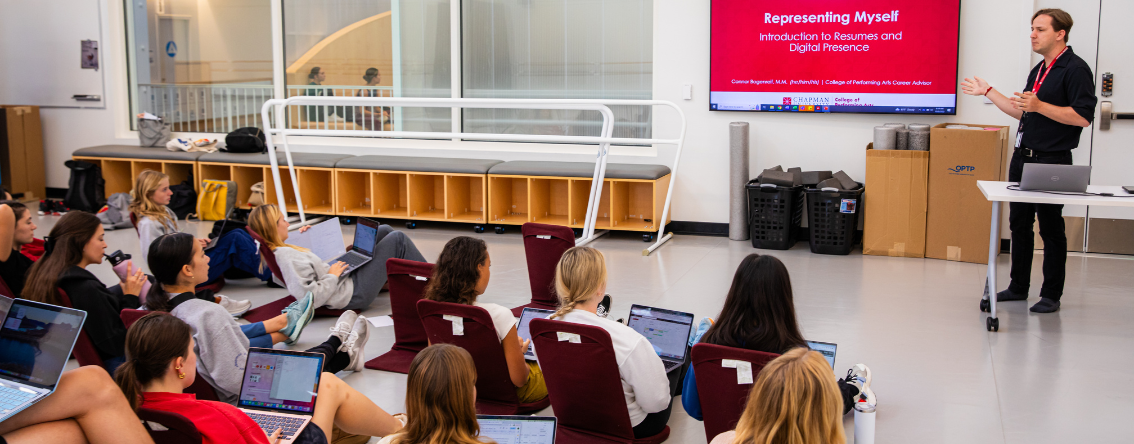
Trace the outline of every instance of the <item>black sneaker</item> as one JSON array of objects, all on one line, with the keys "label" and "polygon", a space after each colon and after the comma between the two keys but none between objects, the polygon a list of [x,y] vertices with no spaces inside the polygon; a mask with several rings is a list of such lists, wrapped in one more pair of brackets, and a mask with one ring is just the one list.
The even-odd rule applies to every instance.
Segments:
[{"label": "black sneaker", "polygon": [[596,313],[599,317],[605,318],[608,316],[612,302],[612,298],[609,294],[605,294],[597,308]]},{"label": "black sneaker", "polygon": [[1043,313],[1052,313],[1058,311],[1061,303],[1057,300],[1046,298],[1041,298],[1041,300],[1030,308],[1030,312]]},{"label": "black sneaker", "polygon": [[1022,294],[1013,292],[1008,289],[1002,291],[997,293],[997,302],[1016,301],[1020,301],[1025,300],[1029,297],[1026,293]]}]

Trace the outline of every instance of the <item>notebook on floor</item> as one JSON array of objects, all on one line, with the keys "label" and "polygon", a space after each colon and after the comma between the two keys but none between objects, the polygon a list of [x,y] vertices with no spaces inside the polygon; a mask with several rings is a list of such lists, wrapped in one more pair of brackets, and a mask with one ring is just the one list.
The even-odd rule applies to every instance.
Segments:
[{"label": "notebook on floor", "polygon": [[0,305],[6,312],[0,330],[0,422],[29,407],[54,392],[86,317],[85,311],[18,299],[1,298]]},{"label": "notebook on floor", "polygon": [[316,353],[260,348],[250,348],[247,357],[245,371],[237,407],[258,423],[269,436],[277,429],[282,429],[280,444],[291,444],[311,420],[317,399],[319,382],[322,373],[324,354]]},{"label": "notebook on floor", "polygon": [[627,321],[627,325],[647,338],[665,365],[665,369],[667,373],[681,367],[685,362],[688,352],[688,339],[691,332],[694,316],[689,313],[634,304],[631,308],[630,315]]},{"label": "notebook on floor", "polygon": [[[523,340],[531,341],[531,336],[529,328],[531,320],[539,318],[546,318],[555,312],[552,310],[543,309],[528,307],[523,309],[520,319],[517,326],[517,334]],[[536,357],[534,349],[534,344],[529,343],[528,347],[524,352],[525,359],[529,361],[535,361]]]},{"label": "notebook on floor", "polygon": [[498,444],[554,444],[557,421],[555,417],[527,416],[513,416],[477,415],[480,431],[480,436],[490,438]]},{"label": "notebook on floor", "polygon": [[814,341],[806,341],[809,348],[822,354],[832,368],[834,369],[837,346],[838,344]]}]

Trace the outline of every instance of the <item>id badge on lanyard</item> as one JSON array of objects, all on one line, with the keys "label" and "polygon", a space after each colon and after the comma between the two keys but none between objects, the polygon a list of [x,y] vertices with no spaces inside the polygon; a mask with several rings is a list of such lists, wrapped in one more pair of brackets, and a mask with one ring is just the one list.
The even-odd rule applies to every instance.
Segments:
[{"label": "id badge on lanyard", "polygon": [[[1039,72],[1037,70],[1037,79],[1033,86],[1033,90],[1032,92],[1038,96],[1038,92],[1044,83],[1048,74],[1049,74],[1059,57],[1063,55],[1068,48],[1064,48],[1052,61],[1050,65],[1047,67],[1042,76],[1038,76]],[[1020,148],[1022,144],[1023,129],[1023,125],[1028,114],[1028,112],[1023,112],[1021,116],[1020,123],[1018,128],[1015,146],[1016,150]]]}]

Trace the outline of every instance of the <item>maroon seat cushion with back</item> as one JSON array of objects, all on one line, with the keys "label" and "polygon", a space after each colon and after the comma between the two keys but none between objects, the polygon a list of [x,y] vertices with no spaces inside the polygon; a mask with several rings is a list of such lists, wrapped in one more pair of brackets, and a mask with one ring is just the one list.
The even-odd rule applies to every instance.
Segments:
[{"label": "maroon seat cushion with back", "polygon": [[122,309],[120,312],[120,318],[127,329],[128,329],[138,320],[145,315],[150,313],[150,311],[133,309]]},{"label": "maroon seat cushion with back", "polygon": [[202,444],[202,438],[196,426],[189,420],[181,414],[145,408],[138,408],[137,415],[155,443],[168,444]]},{"label": "maroon seat cushion with back", "polygon": [[554,287],[555,271],[558,263],[564,252],[575,246],[574,232],[570,227],[532,223],[524,223],[521,229],[523,238],[532,297],[530,303],[512,309],[514,315],[518,317],[522,314],[523,308],[529,307],[549,309],[556,309],[560,305]]},{"label": "maroon seat cushion with back", "polygon": [[[434,344],[446,343],[461,347],[468,351],[475,362],[477,374],[477,410],[478,414],[503,415],[516,415],[529,414],[546,408],[549,404],[548,398],[528,404],[521,404],[516,394],[516,388],[511,381],[501,342],[498,338],[490,316],[486,310],[480,307],[422,299],[417,302],[418,311],[430,342]],[[445,319],[445,315],[458,316],[463,319],[463,335],[453,335],[453,322]]]},{"label": "maroon seat cushion with back", "polygon": [[0,277],[0,295],[2,295],[11,298],[17,298],[20,296],[14,294],[7,285],[5,281]]},{"label": "maroon seat cushion with back", "polygon": [[134,212],[130,212],[129,217],[130,221],[135,229],[137,233],[141,234],[140,233],[138,229],[138,219]]},{"label": "maroon seat cushion with back", "polygon": [[[290,295],[280,299],[252,309],[245,313],[242,317],[251,323],[262,322],[281,314],[282,310],[298,299]],[[285,282],[273,252],[262,237],[249,227],[244,228],[259,246],[260,255],[270,271],[281,282]],[[313,313],[317,316],[329,316],[338,317],[346,310],[317,307]]]},{"label": "maroon seat cushion with back", "polygon": [[428,280],[432,276],[434,265],[432,264],[395,258],[387,259],[386,265],[392,314],[391,315],[394,325],[395,342],[390,351],[365,363],[365,368],[408,374],[410,364],[415,356],[428,345],[428,338],[417,309],[417,302],[423,297]]},{"label": "maroon seat cushion with back", "polygon": [[753,383],[739,383],[736,367],[724,367],[721,360],[738,360],[750,363],[753,381],[765,365],[779,356],[778,354],[700,343],[692,347],[691,362],[695,373],[697,388],[703,413],[705,432],[709,442],[719,434],[734,429],[745,408]]},{"label": "maroon seat cushion with back", "polygon": [[[78,362],[80,366],[96,365],[102,367],[103,361],[93,343],[83,329],[79,334],[72,351],[72,355]],[[61,289],[57,289],[60,299],[61,305],[70,308],[74,308],[70,298],[65,291]]]},{"label": "maroon seat cushion with back", "polygon": [[[635,439],[624,397],[620,374],[609,333],[600,327],[543,319],[533,319],[529,327],[532,338],[547,385],[552,407],[558,420],[556,444],[592,443],[596,442],[650,444],[663,442],[671,434],[668,426],[659,434],[651,437]],[[559,332],[578,335],[578,341],[559,339]]]}]

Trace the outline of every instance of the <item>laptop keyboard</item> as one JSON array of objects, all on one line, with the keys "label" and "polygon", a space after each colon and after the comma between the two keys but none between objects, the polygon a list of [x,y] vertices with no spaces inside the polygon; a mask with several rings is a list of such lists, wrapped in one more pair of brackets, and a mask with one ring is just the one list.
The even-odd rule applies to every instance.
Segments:
[{"label": "laptop keyboard", "polygon": [[285,439],[291,439],[300,432],[299,428],[303,423],[305,419],[299,418],[255,413],[246,411],[247,415],[261,427],[269,435],[278,429],[282,429],[280,438]]},{"label": "laptop keyboard", "polygon": [[665,367],[665,371],[668,372],[681,365],[682,363],[671,361],[663,361]]},{"label": "laptop keyboard", "polygon": [[351,268],[359,266],[366,262],[369,258],[356,254],[347,254],[339,258],[339,260],[347,264]]},{"label": "laptop keyboard", "polygon": [[0,414],[7,414],[13,410],[23,405],[38,395],[33,393],[29,393],[14,387],[0,386]]}]

